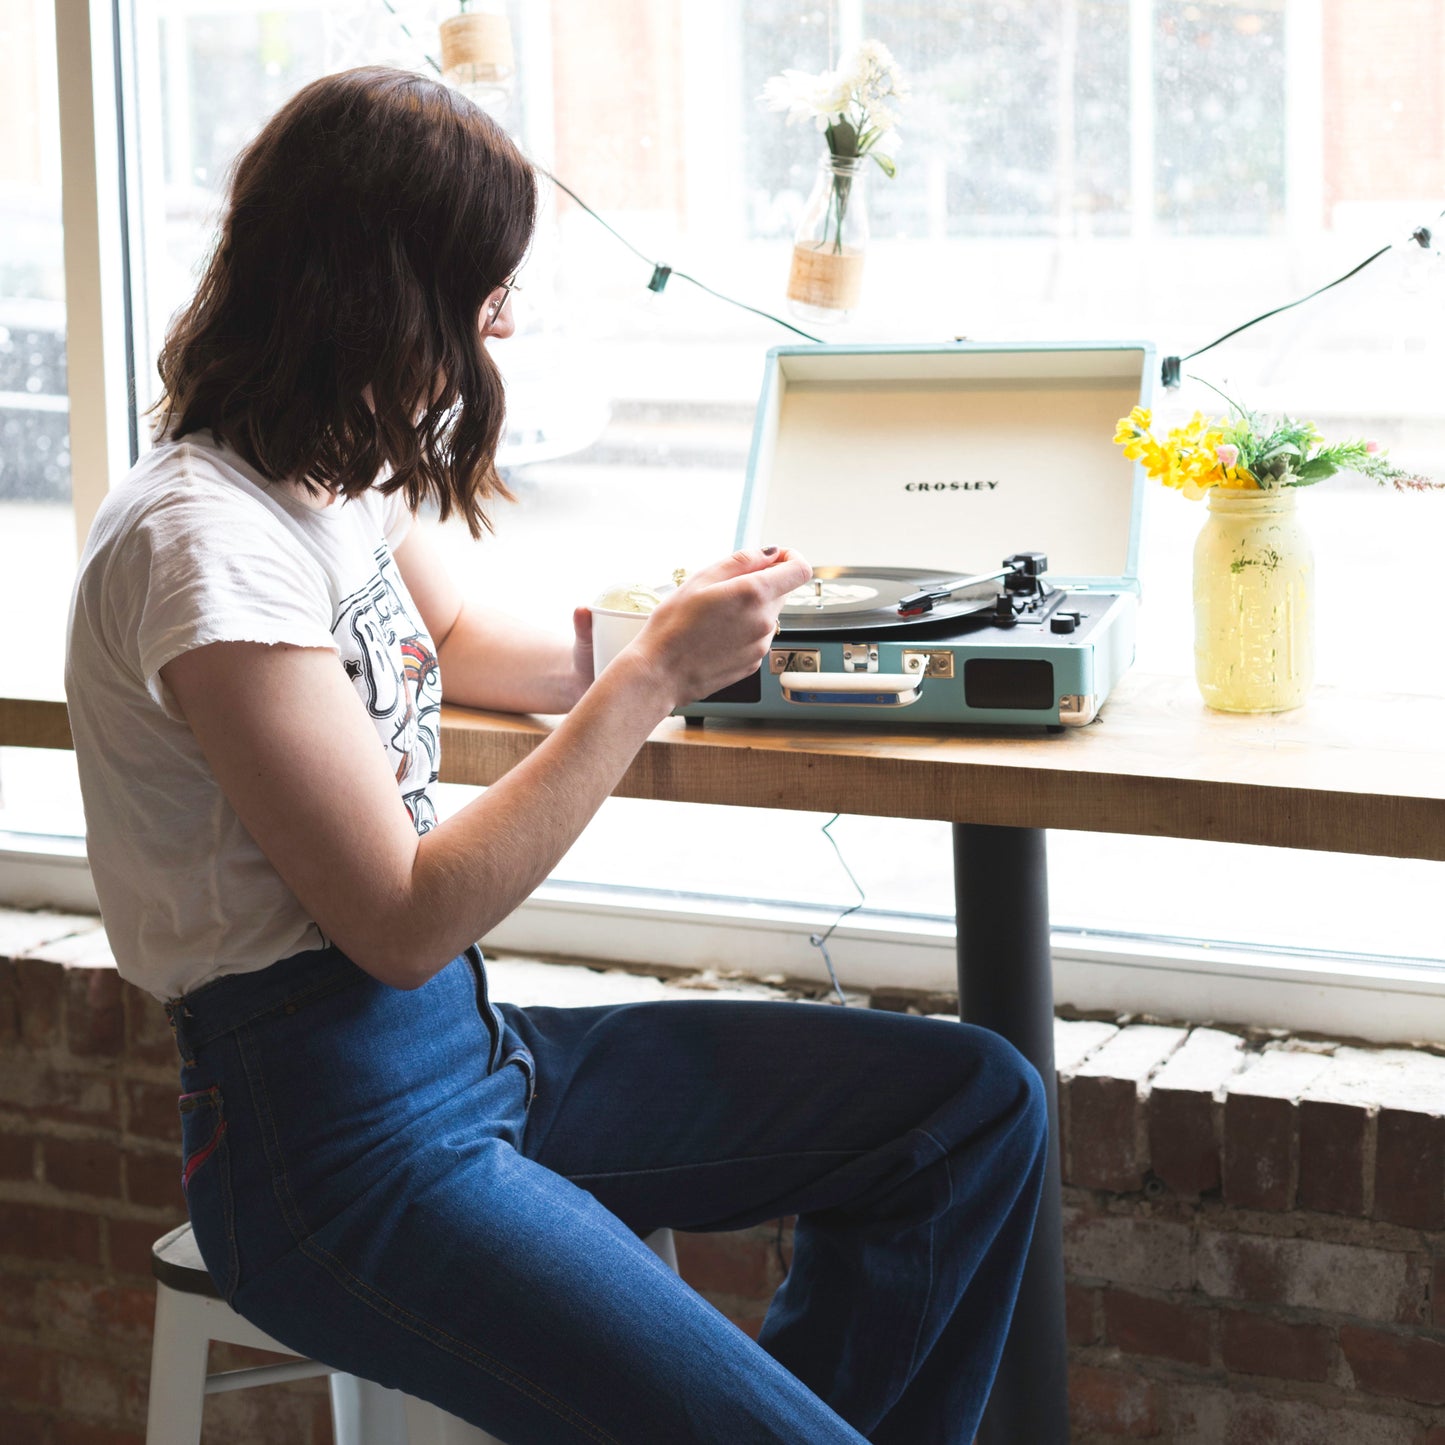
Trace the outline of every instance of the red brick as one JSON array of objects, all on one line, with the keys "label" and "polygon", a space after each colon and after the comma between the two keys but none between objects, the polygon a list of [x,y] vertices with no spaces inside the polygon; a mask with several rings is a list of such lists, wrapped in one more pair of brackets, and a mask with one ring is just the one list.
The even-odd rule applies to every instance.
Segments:
[{"label": "red brick", "polygon": [[1352,1325],[1341,1325],[1339,1332],[1339,1342],[1358,1387],[1367,1392],[1436,1406],[1445,1405],[1445,1344],[1401,1333],[1367,1329]]},{"label": "red brick", "polygon": [[1162,1357],[1182,1363],[1206,1366],[1210,1361],[1211,1311],[1120,1291],[1108,1290],[1102,1296],[1106,1342],[1132,1354]]},{"label": "red brick", "polygon": [[50,1421],[48,1414],[32,1413],[23,1413],[0,1407],[0,1440],[5,1441],[5,1445],[49,1445],[50,1439],[49,1427]]},{"label": "red brick", "polygon": [[152,1278],[151,1249],[153,1242],[185,1219],[182,1209],[154,1222],[110,1219],[106,1221],[110,1270],[113,1275]]},{"label": "red brick", "polygon": [[1147,1378],[1084,1365],[1074,1365],[1069,1371],[1069,1407],[1072,1426],[1079,1434],[1089,1432],[1134,1438],[1153,1438],[1160,1434],[1159,1406],[1154,1383]]},{"label": "red brick", "polygon": [[1402,1109],[1380,1108],[1378,1119],[1373,1217],[1382,1221],[1415,1228],[1435,1230],[1445,1226],[1445,1118]]},{"label": "red brick", "polygon": [[146,1445],[144,1431],[95,1424],[72,1420],[57,1420],[54,1425],[50,1445]]},{"label": "red brick", "polygon": [[113,967],[64,968],[66,1040],[70,1053],[77,1057],[119,1058],[124,1043],[124,1022],[121,980]]},{"label": "red brick", "polygon": [[1077,1075],[1066,1080],[1070,1134],[1066,1181],[1080,1187],[1127,1193],[1142,1189],[1148,1162],[1140,1158],[1138,1139],[1140,1116],[1139,1088],[1135,1080]]},{"label": "red brick", "polygon": [[674,1232],[680,1271],[692,1287],[704,1295],[768,1299],[783,1275],[775,1260],[775,1229],[764,1228],[730,1233],[694,1234]]},{"label": "red brick", "polygon": [[138,988],[126,985],[122,993],[126,1041],[126,1055],[129,1060],[179,1068],[179,1057],[162,1002]]},{"label": "red brick", "polygon": [[126,1197],[133,1203],[161,1208],[184,1208],[184,1198],[181,1187],[181,1167],[179,1156],[169,1152],[153,1154],[132,1152],[127,1153],[125,1161]]},{"label": "red brick", "polygon": [[0,1046],[13,1046],[20,1038],[20,1024],[15,967],[9,958],[0,957]]},{"label": "red brick", "polygon": [[1334,1347],[1331,1332],[1325,1326],[1291,1323],[1244,1311],[1229,1310],[1222,1313],[1221,1347],[1223,1363],[1228,1370],[1239,1373],[1305,1381],[1324,1381],[1328,1376]]},{"label": "red brick", "polygon": [[35,1120],[53,1120],[105,1128],[118,1126],[117,1095],[114,1081],[104,1074],[55,1068],[52,1064],[21,1059],[10,1063],[19,1065],[0,1070],[0,1106],[8,1105],[19,1109]]},{"label": "red brick", "polygon": [[45,1206],[0,1202],[0,1251],[26,1260],[40,1260],[63,1264],[99,1266],[100,1261],[100,1223],[97,1217],[74,1211]]},{"label": "red brick", "polygon": [[60,1399],[55,1357],[48,1352],[30,1345],[7,1343],[0,1351],[0,1400],[9,1405],[54,1405]]},{"label": "red brick", "polygon": [[47,1139],[42,1145],[46,1183],[62,1191],[117,1198],[121,1191],[121,1151],[117,1145],[108,1142]]},{"label": "red brick", "polygon": [[1280,1238],[1203,1228],[1195,1252],[1197,1287],[1215,1297],[1333,1312],[1357,1319],[1416,1324],[1423,1318],[1428,1302],[1428,1260],[1398,1251],[1308,1239]]},{"label": "red brick", "polygon": [[174,1084],[157,1084],[130,1079],[124,1084],[125,1128],[129,1134],[174,1145],[178,1150],[181,1136],[177,1099],[178,1091]]},{"label": "red brick", "polygon": [[103,1338],[109,1343],[147,1349],[152,1336],[155,1306],[154,1289],[147,1284],[128,1286],[92,1283],[83,1281],[50,1279],[39,1282],[35,1307],[49,1333],[93,1340]]},{"label": "red brick", "polygon": [[35,1176],[35,1154],[33,1142],[29,1135],[21,1134],[0,1133],[0,1179],[24,1181],[32,1181]]},{"label": "red brick", "polygon": [[1209,1094],[1199,1091],[1154,1088],[1149,1097],[1148,1113],[1150,1160],[1153,1172],[1173,1192],[1188,1196],[1197,1196],[1218,1190],[1221,1180],[1219,1151],[1214,1122],[1215,1102]]},{"label": "red brick", "polygon": [[204,1445],[322,1445],[330,1440],[326,1383],[322,1379],[289,1385],[227,1392],[206,1399]]},{"label": "red brick", "polygon": [[1341,1402],[1327,1399],[1319,1404],[1293,1394],[1287,1397],[1242,1391],[1237,1384],[1227,1387],[1180,1381],[1168,1387],[1169,1428],[1164,1432],[1170,1441],[1188,1441],[1190,1445],[1420,1445],[1420,1427],[1416,1420],[1392,1414],[1370,1413],[1341,1406]]},{"label": "red brick", "polygon": [[1300,1152],[1297,1203],[1303,1209],[1363,1216],[1365,1205],[1365,1144],[1369,1121],[1368,1109],[1360,1105],[1305,1098],[1299,1105]]},{"label": "red brick", "polygon": [[32,1048],[46,1047],[59,1039],[64,1000],[64,970],[54,964],[32,959],[19,959],[13,965],[15,996],[19,1037],[23,1043]]},{"label": "red brick", "polygon": [[0,1328],[26,1332],[37,1329],[40,1316],[37,1295],[41,1282],[32,1276],[0,1271]]},{"label": "red brick", "polygon": [[1096,1320],[1096,1303],[1098,1291],[1067,1281],[1065,1287],[1066,1326],[1068,1342],[1073,1345],[1087,1345],[1095,1343],[1099,1336]]},{"label": "red brick", "polygon": [[1298,1110],[1292,1100],[1267,1096],[1230,1093],[1224,1104],[1223,1190],[1225,1200],[1230,1206],[1283,1212],[1291,1207],[1298,1120]]},{"label": "red brick", "polygon": [[1160,1290],[1186,1290],[1192,1286],[1194,1266],[1192,1232],[1187,1224],[1154,1219],[1106,1214],[1068,1208],[1064,1212],[1064,1254],[1067,1273],[1074,1278],[1096,1279]]},{"label": "red brick", "polygon": [[134,1371],[110,1360],[72,1355],[60,1355],[57,1362],[57,1373],[61,1397],[67,1414],[87,1420],[117,1423],[139,1423],[125,1421],[127,1385]]}]

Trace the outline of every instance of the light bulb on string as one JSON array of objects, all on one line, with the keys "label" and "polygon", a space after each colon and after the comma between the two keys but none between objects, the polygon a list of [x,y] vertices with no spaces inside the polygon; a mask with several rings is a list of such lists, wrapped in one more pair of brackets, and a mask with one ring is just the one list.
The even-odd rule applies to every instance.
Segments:
[{"label": "light bulb on string", "polygon": [[1441,255],[1438,245],[1439,230],[1428,225],[1419,225],[1400,245],[1404,253],[1400,270],[1400,283],[1403,289],[1413,295],[1433,289],[1442,275]]}]

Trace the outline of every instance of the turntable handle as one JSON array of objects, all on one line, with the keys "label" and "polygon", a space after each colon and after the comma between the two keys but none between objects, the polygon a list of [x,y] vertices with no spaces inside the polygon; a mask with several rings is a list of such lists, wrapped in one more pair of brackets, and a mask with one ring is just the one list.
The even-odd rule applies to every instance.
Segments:
[{"label": "turntable handle", "polygon": [[919,700],[924,679],[919,673],[848,673],[782,672],[778,679],[783,700],[794,705],[811,707],[858,706],[885,708],[903,708]]}]

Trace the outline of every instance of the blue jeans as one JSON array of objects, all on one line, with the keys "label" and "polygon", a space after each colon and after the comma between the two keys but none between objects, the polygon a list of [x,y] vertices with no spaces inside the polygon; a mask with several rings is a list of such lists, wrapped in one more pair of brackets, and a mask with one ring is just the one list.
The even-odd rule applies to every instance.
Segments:
[{"label": "blue jeans", "polygon": [[[516,1445],[722,1445],[967,1444],[975,1434],[1010,1319],[1040,1188],[1046,1115],[1037,1073],[999,1036],[958,1023],[819,1005],[707,1000],[562,1010],[491,1004],[480,954],[470,949],[415,992],[390,989],[329,948],[216,982],[168,1005],[183,1061],[181,1105],[188,1207],[206,1266],[235,1310],[296,1351],[431,1401]],[[729,1231],[796,1213],[792,1264],[754,1343],[661,1263],[638,1238],[657,1227]]]}]

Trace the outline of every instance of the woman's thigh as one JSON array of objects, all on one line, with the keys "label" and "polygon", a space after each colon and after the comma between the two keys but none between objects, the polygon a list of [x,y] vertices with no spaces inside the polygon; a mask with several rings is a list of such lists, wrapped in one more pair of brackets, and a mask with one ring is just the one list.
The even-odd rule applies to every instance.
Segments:
[{"label": "woman's thigh", "polygon": [[521,1147],[529,1158],[583,1186],[638,1231],[662,1225],[693,1229],[733,1229],[788,1213],[876,1205],[891,1176],[914,1169],[913,1155],[956,1149],[1020,1113],[1037,1081],[1030,1067],[1010,1045],[989,1031],[943,1020],[803,1003],[673,1001],[579,1010],[499,1006],[536,1064],[536,1089]]},{"label": "woman's thigh", "polygon": [[[369,1248],[355,1233],[365,1220],[335,1220],[304,1238],[272,1274],[244,1285],[236,1303],[295,1349],[426,1399],[502,1438],[537,1445],[738,1445],[858,1445],[863,1438],[751,1340],[693,1292],[595,1197],[499,1141],[476,1150],[407,1201],[404,1227],[391,1231],[386,1249]],[[525,1083],[515,1075],[518,1103]]]}]

